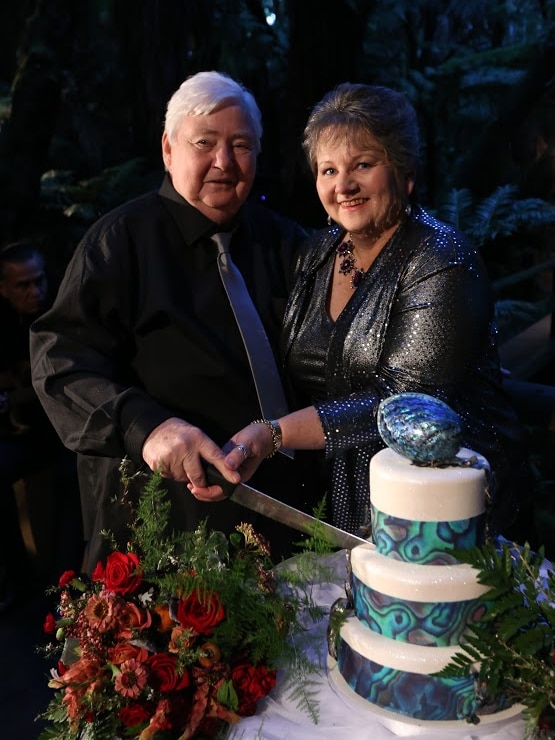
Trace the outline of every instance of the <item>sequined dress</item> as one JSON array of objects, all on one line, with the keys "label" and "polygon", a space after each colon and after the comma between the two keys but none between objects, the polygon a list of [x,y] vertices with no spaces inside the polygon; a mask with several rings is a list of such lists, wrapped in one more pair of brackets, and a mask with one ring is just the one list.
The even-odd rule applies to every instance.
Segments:
[{"label": "sequined dress", "polygon": [[325,306],[337,247],[346,235],[337,225],[315,233],[309,239],[297,267],[297,279],[285,316],[282,351],[286,368],[292,381],[298,407],[314,403],[324,430],[326,442],[325,456],[330,468],[328,512],[333,523],[353,533],[369,521],[369,460],[384,445],[376,426],[377,407],[383,398],[399,392],[416,391],[442,398],[460,415],[464,430],[464,445],[486,456],[495,472],[490,524],[500,533],[516,519],[522,495],[522,429],[502,387],[493,316],[493,302],[488,276],[479,254],[467,238],[452,227],[435,219],[420,207],[414,207],[366,273],[336,322],[331,321]]}]

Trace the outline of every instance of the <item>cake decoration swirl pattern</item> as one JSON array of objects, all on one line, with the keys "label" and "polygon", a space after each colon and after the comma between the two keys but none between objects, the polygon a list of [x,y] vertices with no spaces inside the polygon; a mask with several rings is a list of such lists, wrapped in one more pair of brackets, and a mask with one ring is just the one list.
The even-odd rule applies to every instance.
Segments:
[{"label": "cake decoration swirl pattern", "polygon": [[486,459],[462,446],[462,424],[457,414],[441,400],[419,393],[402,393],[383,400],[378,411],[378,428],[387,447],[376,454],[370,462],[371,526],[373,544],[357,546],[349,553],[346,595],[330,617],[329,651],[345,684],[358,696],[395,716],[437,724],[443,721],[464,720],[478,723],[480,715],[505,711],[510,705],[504,696],[488,697],[477,681],[477,671],[458,679],[437,676],[458,651],[467,626],[477,622],[487,610],[486,587],[477,582],[476,571],[456,560],[454,551],[482,544],[487,536],[486,520],[490,471]]},{"label": "cake decoration swirl pattern", "polygon": [[473,546],[484,538],[485,518],[483,514],[474,517],[448,522],[428,522],[397,518],[372,507],[373,539],[377,551],[384,555],[411,562],[442,565],[455,563],[457,559],[451,554],[454,549],[465,549]]}]

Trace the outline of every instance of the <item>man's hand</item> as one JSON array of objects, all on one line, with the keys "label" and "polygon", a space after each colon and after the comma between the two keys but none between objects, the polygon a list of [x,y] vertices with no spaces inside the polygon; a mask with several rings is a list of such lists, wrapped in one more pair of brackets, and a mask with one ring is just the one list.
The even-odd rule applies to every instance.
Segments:
[{"label": "man's hand", "polygon": [[161,424],[152,431],[143,445],[142,456],[147,465],[154,471],[160,471],[163,476],[178,481],[187,483],[190,490],[198,499],[206,501],[217,501],[225,498],[221,486],[208,486],[203,467],[203,461],[213,464],[228,481],[237,484],[241,479],[240,474],[226,466],[224,453],[202,430],[176,417],[172,417]]}]

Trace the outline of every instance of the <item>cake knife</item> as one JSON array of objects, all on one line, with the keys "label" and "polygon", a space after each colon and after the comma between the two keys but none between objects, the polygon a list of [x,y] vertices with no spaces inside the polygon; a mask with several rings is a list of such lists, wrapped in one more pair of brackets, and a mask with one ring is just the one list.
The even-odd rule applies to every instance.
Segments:
[{"label": "cake knife", "polygon": [[208,484],[220,486],[227,498],[249,509],[306,534],[319,536],[334,547],[349,549],[361,544],[370,545],[368,540],[340,529],[332,525],[267,495],[245,483],[234,484],[227,481],[219,471],[212,465],[207,465],[205,469]]}]

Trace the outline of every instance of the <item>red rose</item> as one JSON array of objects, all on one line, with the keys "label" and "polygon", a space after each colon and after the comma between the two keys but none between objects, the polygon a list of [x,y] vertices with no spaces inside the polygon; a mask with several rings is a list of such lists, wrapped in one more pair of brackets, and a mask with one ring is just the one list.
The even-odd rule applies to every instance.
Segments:
[{"label": "red rose", "polygon": [[75,576],[75,572],[72,570],[65,570],[61,575],[59,579],[58,586],[62,588],[69,584]]},{"label": "red rose", "polygon": [[118,714],[119,720],[127,727],[133,727],[148,721],[150,718],[150,712],[144,705],[137,703],[121,708]]},{"label": "red rose", "polygon": [[276,671],[262,666],[257,667],[247,664],[242,664],[235,667],[232,672],[232,678],[233,684],[238,696],[239,704],[238,713],[242,716],[250,716],[254,714],[256,710],[256,704],[260,698],[267,695],[274,687],[276,683]]},{"label": "red rose", "polygon": [[188,671],[184,671],[180,676],[177,671],[177,659],[172,655],[164,653],[155,653],[149,657],[147,662],[150,669],[150,674],[149,683],[157,690],[163,692],[178,691],[188,686],[190,682]]},{"label": "red rose", "polygon": [[103,582],[105,575],[105,569],[103,563],[100,561],[98,561],[91,575],[92,582]]},{"label": "red rose", "polygon": [[139,571],[139,559],[137,555],[133,553],[122,553],[117,551],[112,553],[107,557],[104,576],[106,590],[115,592],[121,594],[126,594],[134,592],[138,587],[142,580],[142,572]]},{"label": "red rose", "polygon": [[219,595],[214,593],[208,595],[201,601],[197,592],[193,591],[186,599],[180,599],[177,608],[177,617],[179,622],[183,627],[191,629],[200,634],[211,634],[213,630],[225,617],[225,611],[221,602]]},{"label": "red rose", "polygon": [[45,620],[43,625],[43,629],[46,634],[51,634],[55,632],[56,628],[56,621],[53,615],[50,613],[46,615]]}]

